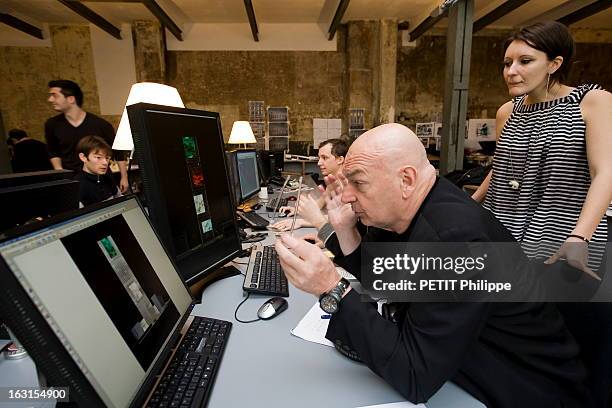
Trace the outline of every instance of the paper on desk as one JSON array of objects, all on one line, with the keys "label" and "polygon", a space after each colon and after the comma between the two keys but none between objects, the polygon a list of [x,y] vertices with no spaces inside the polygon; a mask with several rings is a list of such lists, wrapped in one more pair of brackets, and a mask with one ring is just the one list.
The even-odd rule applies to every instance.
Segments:
[{"label": "paper on desk", "polygon": [[374,405],[369,406],[357,407],[360,408],[426,408],[425,404],[420,404],[416,405],[410,402],[406,401],[402,401],[402,402],[391,403]]},{"label": "paper on desk", "polygon": [[294,335],[308,341],[313,342],[331,347],[333,347],[333,343],[325,338],[330,319],[322,319],[321,316],[326,314],[320,307],[318,302],[316,302],[301,320],[295,328],[289,332]]}]

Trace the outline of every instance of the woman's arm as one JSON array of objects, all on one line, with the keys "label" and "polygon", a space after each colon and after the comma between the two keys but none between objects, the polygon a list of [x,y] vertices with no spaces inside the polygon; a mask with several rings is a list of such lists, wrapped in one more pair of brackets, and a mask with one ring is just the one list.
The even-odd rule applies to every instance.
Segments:
[{"label": "woman's arm", "polygon": [[[513,106],[512,100],[508,102],[501,106],[498,110],[496,114],[496,140],[499,140],[502,130],[507,120],[510,116],[512,112]],[[486,196],[489,186],[493,171],[492,169],[485,179],[476,191],[473,193],[472,197],[475,201],[479,202],[483,202]]]},{"label": "woman's arm", "polygon": [[610,132],[612,128],[612,94],[602,90],[592,90],[586,94],[581,104],[582,115],[586,125],[586,142],[587,156],[591,178],[591,183],[577,223],[572,233],[590,239],[595,230],[601,221],[612,199],[612,138]]}]

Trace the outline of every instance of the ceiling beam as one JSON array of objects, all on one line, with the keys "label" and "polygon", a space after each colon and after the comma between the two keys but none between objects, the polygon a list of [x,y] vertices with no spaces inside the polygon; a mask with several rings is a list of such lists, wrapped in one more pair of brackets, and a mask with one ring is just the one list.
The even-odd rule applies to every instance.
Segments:
[{"label": "ceiling beam", "polygon": [[44,39],[43,34],[41,29],[22,20],[9,14],[4,13],[0,13],[0,22],[25,33],[36,38],[40,39]]},{"label": "ceiling beam", "polygon": [[474,23],[472,32],[473,34],[489,25],[498,20],[502,17],[508,14],[524,4],[530,0],[508,0],[487,14],[476,21]]},{"label": "ceiling beam", "polygon": [[348,7],[350,0],[340,0],[332,21],[328,30],[328,40],[331,41],[334,37],[337,30],[341,23],[341,21]]},{"label": "ceiling beam", "polygon": [[254,41],[258,42],[259,41],[258,34],[258,28],[254,10],[252,3],[252,0],[244,0],[244,3],[249,21]]},{"label": "ceiling beam", "polygon": [[437,14],[434,16],[427,16],[415,29],[410,32],[410,42],[414,41],[422,35],[439,21],[444,18],[448,15],[448,8],[441,13]]},{"label": "ceiling beam", "polygon": [[119,40],[121,40],[121,33],[120,29],[115,26],[107,20],[83,4],[79,1],[75,0],[57,0],[76,13],[90,22]]},{"label": "ceiling beam", "polygon": [[591,16],[607,9],[612,6],[612,0],[599,0],[582,8],[571,13],[557,20],[559,22],[568,26]]},{"label": "ceiling beam", "polygon": [[526,27],[538,22],[549,21],[555,21],[587,5],[593,3],[594,0],[570,0],[560,5],[542,13],[522,23],[521,26]]},{"label": "ceiling beam", "polygon": [[179,41],[183,41],[181,29],[178,26],[164,10],[159,6],[155,0],[141,0],[142,2],[149,10],[158,20],[162,26],[168,29]]}]

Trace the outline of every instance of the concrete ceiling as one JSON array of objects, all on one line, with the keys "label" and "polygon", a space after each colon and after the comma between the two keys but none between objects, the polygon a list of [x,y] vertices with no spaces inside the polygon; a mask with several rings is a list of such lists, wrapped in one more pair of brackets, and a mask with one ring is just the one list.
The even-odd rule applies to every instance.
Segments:
[{"label": "concrete ceiling", "polygon": [[[303,23],[308,22],[329,23],[340,0],[252,0],[258,23]],[[351,0],[342,21],[376,19],[395,19],[409,22],[411,28],[415,27],[440,4],[442,0]],[[169,14],[177,19],[179,23],[187,22],[220,23],[244,23],[248,21],[243,0],[156,0]],[[36,23],[71,24],[88,22],[56,0],[0,0],[0,12],[12,14],[29,22]],[[127,23],[138,19],[151,20],[155,18],[140,2],[132,0],[121,1],[103,0],[85,0],[84,4],[114,24]],[[519,26],[523,23],[555,7],[579,0],[530,0],[525,4],[496,21],[490,28],[510,28]],[[603,29],[612,29],[612,7],[574,25],[578,27],[585,27]],[[475,0],[475,20],[501,5],[506,0]],[[439,26],[445,26],[445,20],[441,20]]]}]

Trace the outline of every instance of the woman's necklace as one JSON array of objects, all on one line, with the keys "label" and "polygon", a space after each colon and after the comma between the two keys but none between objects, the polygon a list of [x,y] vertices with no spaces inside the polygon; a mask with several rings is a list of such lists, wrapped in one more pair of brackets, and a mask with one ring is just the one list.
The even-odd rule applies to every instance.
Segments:
[{"label": "woman's necklace", "polygon": [[[512,146],[509,146],[508,153],[509,153],[510,165],[512,179],[508,183],[509,187],[513,190],[518,190],[521,184],[515,174],[514,169],[512,157]],[[538,129],[535,135],[539,135],[540,132],[544,123],[544,120],[541,120]],[[558,87],[551,101],[554,101],[560,90],[561,86]],[[545,99],[543,102],[548,102],[548,90],[547,88]]]}]

